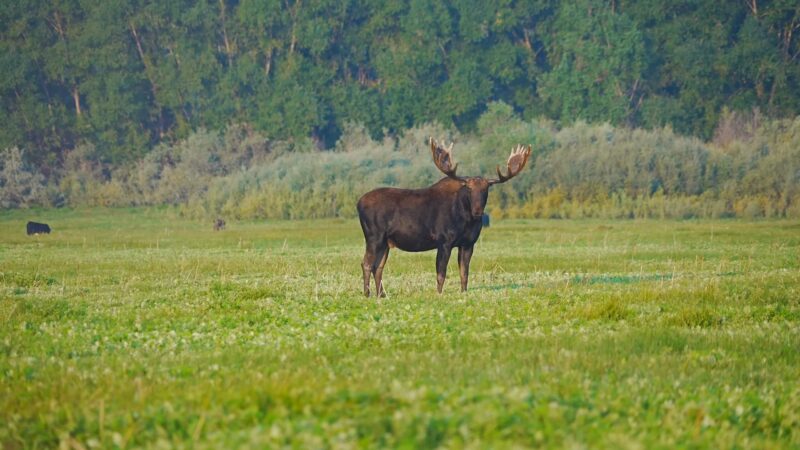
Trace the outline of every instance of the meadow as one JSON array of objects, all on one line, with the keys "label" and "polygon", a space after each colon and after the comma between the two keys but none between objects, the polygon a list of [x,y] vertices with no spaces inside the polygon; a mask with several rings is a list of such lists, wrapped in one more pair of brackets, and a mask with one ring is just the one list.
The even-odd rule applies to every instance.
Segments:
[{"label": "meadow", "polygon": [[[435,294],[434,253],[391,252],[384,277],[388,298],[364,298],[360,290],[363,239],[356,219],[325,219],[309,221],[229,221],[226,231],[213,232],[211,221],[183,218],[173,209],[0,210],[0,447],[11,448],[523,448],[527,447],[686,448],[798,448],[800,436],[800,222],[719,220],[495,220],[477,243],[468,293],[459,293],[456,258],[452,257],[444,294]],[[49,222],[52,235],[25,236],[26,220]]]}]

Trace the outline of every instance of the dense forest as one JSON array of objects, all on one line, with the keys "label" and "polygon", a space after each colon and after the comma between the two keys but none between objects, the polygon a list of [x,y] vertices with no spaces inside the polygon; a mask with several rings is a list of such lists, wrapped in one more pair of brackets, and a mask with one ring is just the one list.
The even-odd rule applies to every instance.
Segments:
[{"label": "dense forest", "polygon": [[579,120],[653,129],[668,124],[678,133],[710,139],[724,106],[739,112],[757,110],[772,118],[800,114],[800,4],[794,0],[701,0],[663,1],[579,0],[574,2],[454,0],[305,0],[17,0],[0,5],[0,88],[4,120],[0,125],[0,149],[18,145],[37,166],[62,164],[65,152],[84,142],[95,145],[98,158],[114,163],[138,159],[160,142],[174,142],[199,129],[220,130],[230,124],[244,124],[274,140],[313,140],[318,147],[332,148],[347,122],[362,123],[374,138],[395,134],[421,123],[435,122],[470,132],[489,101],[503,101],[526,119],[546,117],[564,125]]},{"label": "dense forest", "polygon": [[[778,175],[758,164],[792,154],[794,120],[800,112],[800,6],[795,0],[680,1],[640,0],[515,1],[209,0],[22,0],[0,4],[0,107],[5,120],[0,123],[0,201],[3,206],[109,204],[182,204],[210,214],[226,210],[237,216],[306,216],[301,211],[245,210],[230,204],[268,188],[303,201],[319,185],[318,179],[285,183],[298,168],[275,165],[306,163],[333,186],[344,190],[323,215],[351,215],[339,206],[363,187],[351,179],[353,173],[379,184],[430,181],[436,170],[414,178],[397,167],[415,168],[426,130],[457,138],[467,159],[473,150],[496,158],[474,163],[482,171],[501,161],[515,139],[536,144],[535,180],[502,190],[504,212],[546,216],[595,215],[581,206],[571,212],[542,206],[543,197],[558,205],[615,204],[612,214],[635,215],[619,205],[632,200],[702,198],[715,208],[666,215],[742,215],[745,208],[724,195],[759,198],[756,216],[792,215],[798,174],[790,157]],[[746,193],[730,186],[749,177],[779,177],[780,188],[751,182]],[[375,179],[355,158],[401,165],[376,168],[390,175]],[[657,174],[654,165],[674,168],[674,174]],[[319,168],[322,161],[353,166]],[[574,142],[562,139],[574,133],[585,135]],[[497,129],[512,130],[504,137],[495,135]],[[609,173],[597,174],[601,162]]]}]

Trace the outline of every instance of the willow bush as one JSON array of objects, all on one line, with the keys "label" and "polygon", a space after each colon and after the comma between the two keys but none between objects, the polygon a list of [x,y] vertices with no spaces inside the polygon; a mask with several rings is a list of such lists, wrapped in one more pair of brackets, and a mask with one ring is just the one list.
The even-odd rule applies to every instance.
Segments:
[{"label": "willow bush", "polygon": [[534,150],[528,169],[513,181],[493,188],[488,213],[501,217],[568,218],[665,218],[726,217],[759,218],[800,217],[800,120],[752,121],[748,132],[732,133],[733,124],[723,123],[717,139],[709,143],[675,134],[669,127],[654,130],[632,129],[580,122],[561,130],[547,120],[523,121],[505,103],[493,103],[480,118],[476,132],[464,135],[433,123],[407,130],[403,135],[374,140],[363,125],[350,123],[333,150],[319,151],[311,140],[273,142],[244,126],[232,126],[222,133],[201,130],[172,145],[162,144],[136,162],[116,168],[98,163],[91,146],[80,146],[67,155],[61,171],[44,175],[25,164],[21,149],[3,150],[0,171],[0,201],[4,207],[55,206],[127,206],[172,205],[188,216],[202,218],[221,216],[237,219],[297,219],[331,217],[354,217],[357,197],[379,186],[425,187],[442,177],[432,163],[427,142],[430,136],[455,142],[454,154],[462,175],[494,176],[496,165],[504,165],[511,148],[518,143],[531,144]]}]

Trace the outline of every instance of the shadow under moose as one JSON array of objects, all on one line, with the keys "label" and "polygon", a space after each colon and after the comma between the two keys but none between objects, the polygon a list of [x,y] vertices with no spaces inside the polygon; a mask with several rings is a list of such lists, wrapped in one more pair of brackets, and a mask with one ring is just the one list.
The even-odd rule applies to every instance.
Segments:
[{"label": "shadow under moose", "polygon": [[418,252],[436,249],[437,292],[441,293],[445,282],[447,267],[452,249],[457,247],[462,292],[467,290],[470,263],[475,243],[478,239],[483,225],[483,216],[489,189],[493,185],[506,182],[520,173],[526,165],[531,153],[531,146],[516,145],[512,150],[507,162],[507,170],[504,175],[497,166],[497,178],[486,178],[479,176],[458,176],[452,153],[453,143],[448,146],[431,138],[429,142],[435,166],[446,176],[431,186],[419,189],[381,188],[370,191],[362,196],[357,203],[359,218],[366,242],[366,250],[362,263],[365,296],[370,297],[370,278],[374,278],[377,295],[385,297],[382,275],[391,248],[412,252]]}]

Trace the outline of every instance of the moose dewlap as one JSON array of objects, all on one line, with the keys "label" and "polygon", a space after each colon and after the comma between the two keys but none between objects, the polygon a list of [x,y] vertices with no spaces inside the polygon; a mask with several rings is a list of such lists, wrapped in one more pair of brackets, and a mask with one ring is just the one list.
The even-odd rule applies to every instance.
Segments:
[{"label": "moose dewlap", "polygon": [[453,142],[448,147],[431,138],[430,143],[434,164],[446,177],[429,187],[420,189],[379,188],[365,194],[358,201],[357,208],[361,225],[366,241],[366,251],[362,263],[365,296],[370,296],[370,276],[374,277],[377,295],[385,296],[382,280],[382,272],[387,260],[390,248],[395,247],[405,251],[416,252],[436,249],[437,290],[441,294],[446,275],[447,267],[452,249],[457,247],[462,292],[467,290],[469,267],[475,243],[478,239],[483,225],[482,219],[489,189],[492,185],[508,181],[523,170],[531,153],[531,146],[518,145],[512,150],[507,162],[507,171],[505,175],[497,168],[497,178],[469,177],[458,176],[452,154]]}]

